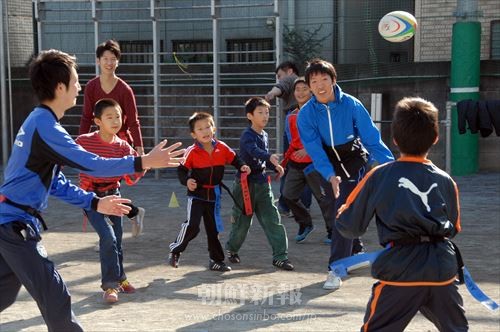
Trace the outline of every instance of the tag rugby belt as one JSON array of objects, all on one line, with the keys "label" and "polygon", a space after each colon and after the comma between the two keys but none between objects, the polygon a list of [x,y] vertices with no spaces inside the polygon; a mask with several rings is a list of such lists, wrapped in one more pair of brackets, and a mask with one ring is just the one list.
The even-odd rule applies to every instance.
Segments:
[{"label": "tag rugby belt", "polygon": [[30,215],[38,219],[42,225],[43,229],[47,231],[48,228],[44,220],[41,215],[41,212],[29,206],[20,204],[12,201],[4,195],[0,195],[0,203],[2,202],[8,204],[24,211]]},{"label": "tag rugby belt", "polygon": [[[400,240],[392,241],[383,249],[376,251],[352,256],[337,260],[331,263],[330,268],[333,273],[342,278],[347,276],[349,272],[364,267],[370,266],[377,259],[380,254],[394,246],[403,245],[409,245],[428,242],[439,242],[447,240],[445,237],[423,236],[419,237],[402,239]],[[474,299],[475,299],[491,311],[497,311],[499,307],[497,303],[485,294],[473,280],[470,273],[463,263],[462,257],[458,248],[452,241],[450,241],[456,254],[458,266],[458,271],[459,284],[465,284],[467,289]]]}]

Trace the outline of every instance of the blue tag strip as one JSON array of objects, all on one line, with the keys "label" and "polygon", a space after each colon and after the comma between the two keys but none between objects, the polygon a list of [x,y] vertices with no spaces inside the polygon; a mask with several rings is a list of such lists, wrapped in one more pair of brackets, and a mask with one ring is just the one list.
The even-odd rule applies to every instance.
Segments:
[{"label": "blue tag strip", "polygon": [[499,308],[498,304],[485,294],[474,281],[466,267],[465,266],[463,270],[464,274],[464,279],[466,287],[471,295],[479,302],[491,311],[495,311]]},{"label": "blue tag strip", "polygon": [[387,249],[383,249],[368,253],[354,255],[352,256],[340,259],[331,263],[330,268],[336,275],[342,278],[347,276],[349,271],[357,269],[363,267],[371,265],[380,254]]},{"label": "blue tag strip", "polygon": [[[340,259],[331,263],[330,268],[336,275],[342,278],[346,277],[350,271],[373,264],[373,263],[379,255],[387,249],[383,249],[368,253],[360,254]],[[466,288],[472,296],[475,299],[491,311],[497,311],[499,307],[498,304],[485,294],[474,281],[466,267],[463,268],[463,269]]]},{"label": "blue tag strip", "polygon": [[215,201],[214,216],[215,218],[216,226],[218,233],[222,233],[224,231],[224,227],[223,222],[221,215],[221,190],[220,185],[216,185],[214,189],[215,193]]}]

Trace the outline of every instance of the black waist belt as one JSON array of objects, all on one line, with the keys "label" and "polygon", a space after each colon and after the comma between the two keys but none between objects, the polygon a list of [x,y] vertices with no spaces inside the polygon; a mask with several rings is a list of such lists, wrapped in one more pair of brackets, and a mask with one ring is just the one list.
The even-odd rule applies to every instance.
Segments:
[{"label": "black waist belt", "polygon": [[44,230],[47,230],[48,228],[44,220],[41,215],[41,212],[29,206],[20,204],[12,201],[8,198],[6,196],[0,195],[0,202],[3,202],[15,207],[24,211],[30,215],[37,218],[41,223]]},{"label": "black waist belt", "polygon": [[432,243],[443,242],[446,238],[442,236],[419,236],[417,237],[411,237],[394,240],[390,241],[391,242],[393,246],[408,245],[413,245],[423,243]]},{"label": "black waist belt", "polygon": [[434,243],[443,242],[446,240],[448,240],[452,246],[452,247],[455,252],[457,261],[458,269],[458,275],[459,283],[462,284],[464,283],[464,271],[463,273],[464,265],[462,256],[458,248],[455,243],[445,237],[441,236],[420,236],[418,237],[412,237],[395,240],[391,241],[392,246],[397,246],[414,245],[424,243]]}]

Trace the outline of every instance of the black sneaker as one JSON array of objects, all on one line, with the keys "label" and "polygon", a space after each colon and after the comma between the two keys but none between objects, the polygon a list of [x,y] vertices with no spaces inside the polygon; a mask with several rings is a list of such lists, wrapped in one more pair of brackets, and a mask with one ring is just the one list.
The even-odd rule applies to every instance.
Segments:
[{"label": "black sneaker", "polygon": [[290,271],[294,269],[294,267],[288,259],[284,259],[286,260],[273,260],[273,265],[284,270]]},{"label": "black sneaker", "polygon": [[228,252],[228,259],[231,263],[236,264],[240,263],[241,260],[240,259],[239,255],[237,253],[233,253],[229,251]]},{"label": "black sneaker", "polygon": [[172,253],[172,251],[169,255],[168,261],[169,265],[170,265],[175,268],[178,268],[178,264],[180,259],[180,253]]},{"label": "black sneaker", "polygon": [[211,260],[210,259],[209,265],[209,269],[214,271],[218,271],[225,272],[231,271],[231,267],[227,266],[224,262],[218,262]]}]

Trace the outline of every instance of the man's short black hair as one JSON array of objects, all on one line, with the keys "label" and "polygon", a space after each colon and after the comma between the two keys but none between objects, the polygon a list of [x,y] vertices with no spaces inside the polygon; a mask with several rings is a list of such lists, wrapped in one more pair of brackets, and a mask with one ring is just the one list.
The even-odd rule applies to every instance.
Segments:
[{"label": "man's short black hair", "polygon": [[290,61],[287,61],[283,62],[276,68],[275,73],[277,74],[279,70],[281,70],[285,71],[289,69],[292,69],[294,73],[298,76],[299,75],[299,71],[298,68],[295,63],[294,63]]},{"label": "man's short black hair", "polygon": [[75,57],[61,51],[53,49],[40,52],[37,56],[33,58],[29,66],[29,75],[33,89],[40,102],[47,101],[51,101],[55,99],[55,91],[59,83],[64,84],[68,89],[71,78],[72,69],[77,67]]},{"label": "man's short black hair", "polygon": [[98,46],[96,50],[96,56],[97,58],[101,58],[105,51],[109,51],[113,53],[117,59],[118,60],[120,60],[121,56],[121,51],[120,46],[118,42],[114,40],[108,40],[98,45]]},{"label": "man's short black hair", "polygon": [[337,76],[336,71],[334,67],[331,63],[321,59],[317,58],[310,60],[307,65],[305,72],[305,78],[307,85],[310,85],[310,77],[314,74],[322,73],[327,74],[331,77],[332,81],[337,78]]}]

